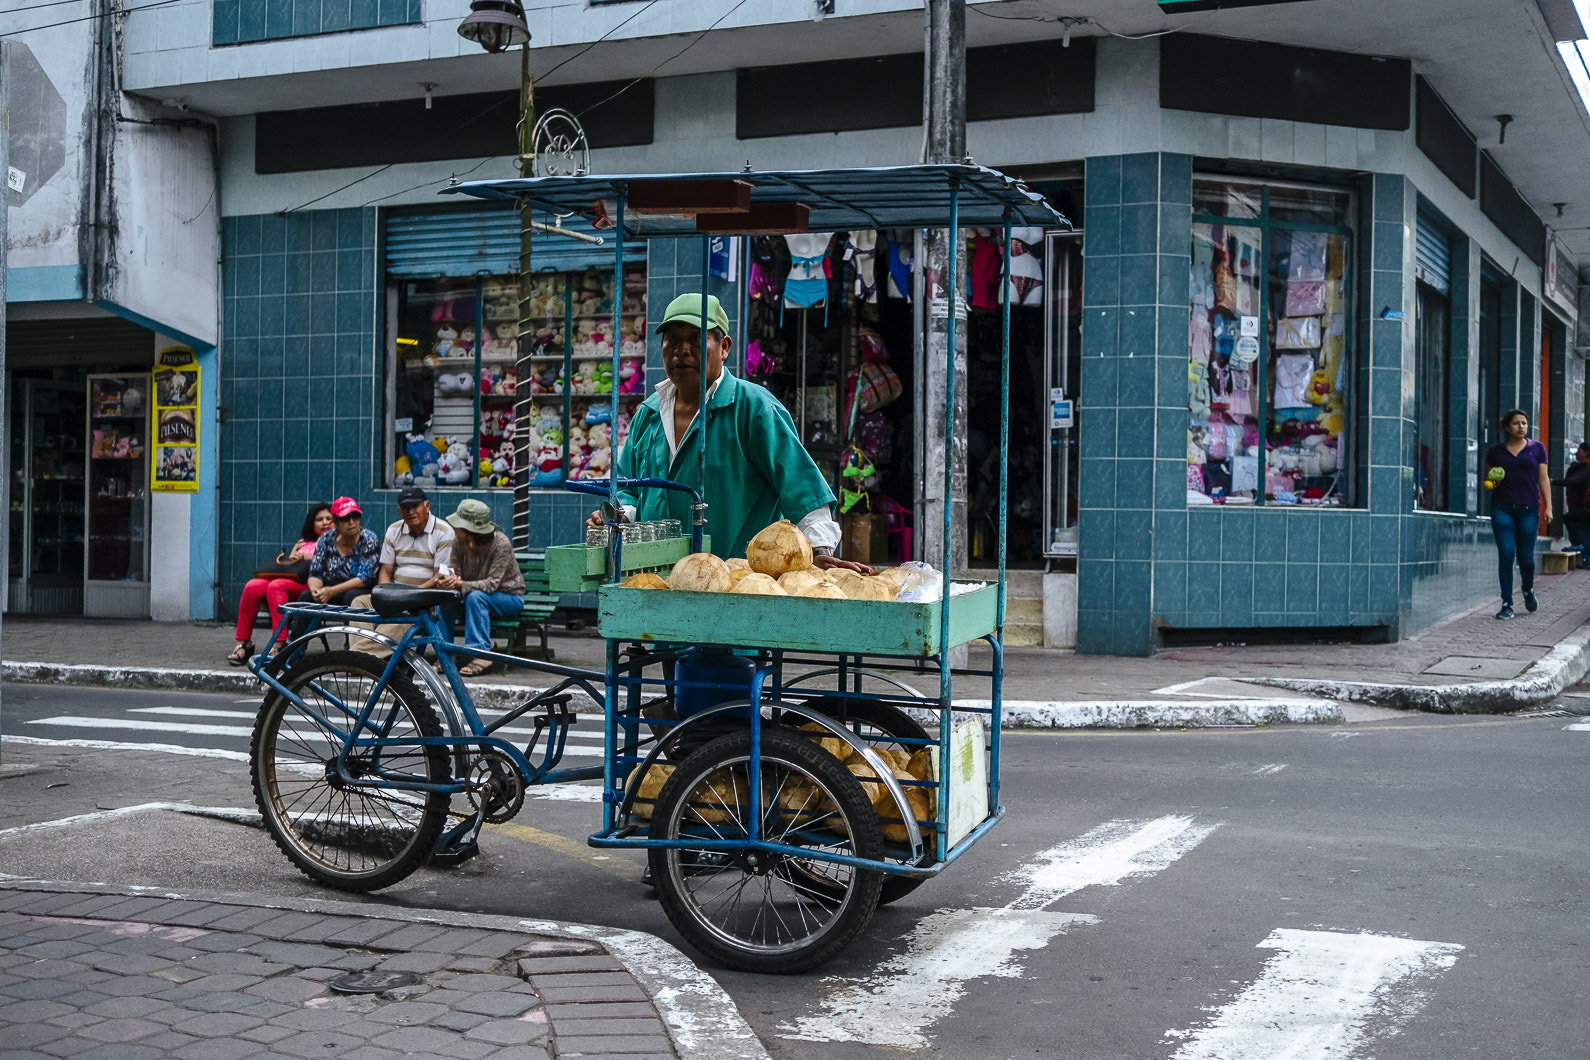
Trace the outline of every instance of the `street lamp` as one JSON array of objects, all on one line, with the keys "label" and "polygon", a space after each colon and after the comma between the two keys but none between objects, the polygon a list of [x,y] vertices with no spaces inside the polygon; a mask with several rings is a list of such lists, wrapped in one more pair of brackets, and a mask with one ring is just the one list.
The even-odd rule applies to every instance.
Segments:
[{"label": "street lamp", "polygon": [[[458,26],[459,35],[480,45],[487,53],[498,53],[517,45],[521,56],[521,104],[517,133],[520,177],[531,177],[535,174],[534,121],[534,90],[529,57],[530,32],[521,3],[516,0],[471,0],[469,13]],[[532,212],[527,202],[521,199],[518,205],[520,224],[520,248],[517,377],[531,378],[526,357],[536,329],[528,316],[528,280],[531,270]],[[514,506],[514,544],[520,548],[528,547],[528,455],[520,444],[513,459]],[[515,416],[521,423],[528,422],[528,402],[515,401]],[[479,456],[480,437],[477,411],[475,442]]]},{"label": "street lamp", "polygon": [[459,25],[458,34],[478,44],[489,53],[496,53],[518,44],[527,44],[531,37],[521,4],[512,0],[471,0],[471,12]]}]

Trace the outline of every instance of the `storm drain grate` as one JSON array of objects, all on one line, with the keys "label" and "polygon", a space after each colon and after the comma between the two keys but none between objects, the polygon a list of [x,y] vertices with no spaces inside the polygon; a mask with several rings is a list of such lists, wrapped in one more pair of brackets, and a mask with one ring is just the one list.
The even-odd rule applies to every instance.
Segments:
[{"label": "storm drain grate", "polygon": [[1522,712],[1519,712],[1512,716],[1522,719],[1532,719],[1567,718],[1583,716],[1583,714],[1563,709],[1553,709]]}]

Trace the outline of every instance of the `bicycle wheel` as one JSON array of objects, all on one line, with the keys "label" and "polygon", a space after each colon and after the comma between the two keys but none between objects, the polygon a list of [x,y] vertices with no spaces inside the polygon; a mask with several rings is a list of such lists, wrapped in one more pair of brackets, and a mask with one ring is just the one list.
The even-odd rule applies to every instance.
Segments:
[{"label": "bicycle wheel", "polygon": [[[918,740],[932,740],[925,728],[906,712],[890,704],[867,700],[846,699],[841,697],[824,697],[808,701],[803,705],[836,719],[843,713],[849,728],[875,746],[898,747],[911,751],[922,745],[901,743],[899,739]],[[924,883],[925,879],[884,874],[878,905],[883,906],[904,898]],[[833,865],[817,862],[813,868],[824,870],[822,878],[814,879],[814,886],[832,886],[826,880],[827,871]],[[924,836],[924,843],[932,843],[932,833]]]},{"label": "bicycle wheel", "polygon": [[[685,847],[651,849],[650,866],[665,913],[691,945],[730,968],[789,975],[815,967],[839,953],[866,925],[876,908],[881,879],[878,873],[801,857],[742,850],[726,854]],[[882,840],[872,806],[859,783],[838,760],[806,738],[775,728],[764,728],[761,747],[761,836],[772,841],[874,860],[881,858]],[[748,838],[750,732],[739,732],[715,739],[682,761],[659,794],[648,836],[654,839],[736,840]],[[812,865],[821,865],[833,887],[811,888]]]},{"label": "bicycle wheel", "polygon": [[[285,685],[316,713],[312,714],[284,696],[272,693],[260,710],[251,740],[251,772],[257,805],[276,844],[303,874],[327,886],[358,893],[375,890],[402,880],[428,859],[445,822],[450,797],[444,793],[352,786],[341,780],[335,768],[336,758],[358,712],[367,704],[384,668],[384,661],[358,652],[334,652],[303,658],[286,676]],[[395,740],[442,735],[437,715],[406,673],[399,670],[385,686],[366,724],[365,735]],[[399,746],[360,749],[346,757],[347,772],[354,776],[445,784],[451,780],[446,750],[438,746]]]}]

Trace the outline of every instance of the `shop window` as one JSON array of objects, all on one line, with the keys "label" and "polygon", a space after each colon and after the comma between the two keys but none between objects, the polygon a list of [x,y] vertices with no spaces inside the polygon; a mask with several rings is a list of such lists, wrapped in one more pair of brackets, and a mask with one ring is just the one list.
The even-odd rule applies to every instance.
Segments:
[{"label": "shop window", "polygon": [[1349,407],[1350,194],[1334,190],[1230,181],[1196,181],[1194,191],[1190,284],[1188,482],[1188,503],[1263,504],[1337,506],[1349,503],[1347,411]]},{"label": "shop window", "polygon": [[[519,359],[520,283],[514,275],[491,275],[472,278],[408,278],[388,285],[394,330],[393,363],[388,392],[389,454],[387,484],[486,489],[511,489],[515,465],[528,468],[532,487],[554,487],[567,478],[605,478],[611,465],[614,439],[624,438],[633,405],[644,396],[645,319],[645,267],[628,266],[618,295],[610,268],[540,273],[531,281],[523,311],[536,331]],[[613,379],[611,334],[615,296],[622,298],[623,322],[621,378]]]},{"label": "shop window", "polygon": [[1424,511],[1449,511],[1448,470],[1450,382],[1450,303],[1447,297],[1430,285],[1421,282],[1417,286],[1417,309],[1416,332],[1417,362],[1415,380],[1417,415],[1417,449],[1415,457],[1415,504]]}]

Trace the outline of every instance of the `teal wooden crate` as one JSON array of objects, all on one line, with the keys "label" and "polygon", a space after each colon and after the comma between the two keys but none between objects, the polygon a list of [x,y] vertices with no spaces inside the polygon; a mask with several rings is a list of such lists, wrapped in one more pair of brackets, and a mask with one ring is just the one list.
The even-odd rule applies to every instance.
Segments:
[{"label": "teal wooden crate", "polygon": [[[606,547],[572,544],[549,547],[546,551],[546,568],[550,589],[559,592],[594,592],[611,580],[606,569]],[[622,568],[625,576],[641,571],[659,571],[665,575],[675,563],[689,553],[689,537],[677,537],[661,541],[626,544],[622,550]],[[710,551],[710,535],[703,535],[704,550]]]},{"label": "teal wooden crate", "polygon": [[[606,638],[663,643],[700,643],[819,652],[928,657],[939,652],[940,603],[925,604],[636,589],[608,584],[599,591],[599,630]],[[997,617],[997,587],[989,584],[950,599],[949,645],[967,643],[994,631]]]}]

